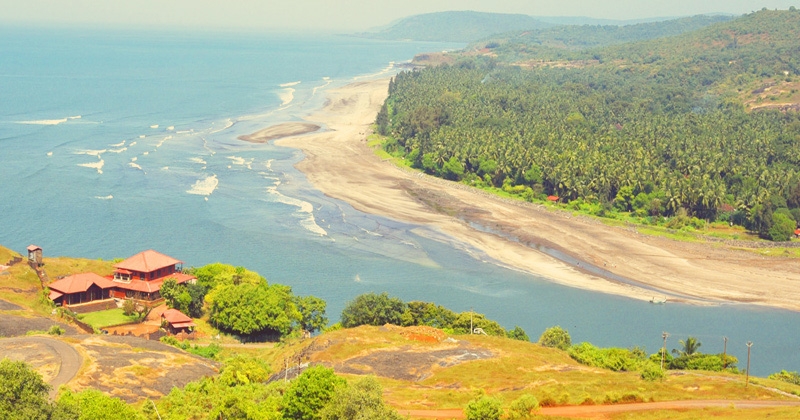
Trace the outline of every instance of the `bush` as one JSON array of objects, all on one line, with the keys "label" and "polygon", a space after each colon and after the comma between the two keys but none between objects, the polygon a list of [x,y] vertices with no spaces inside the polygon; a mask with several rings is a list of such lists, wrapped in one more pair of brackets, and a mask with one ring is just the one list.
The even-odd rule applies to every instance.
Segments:
[{"label": "bush", "polygon": [[529,342],[530,340],[526,333],[521,327],[517,326],[516,325],[514,329],[507,332],[507,338],[523,341]]},{"label": "bush", "polygon": [[47,333],[50,335],[61,335],[65,332],[63,328],[58,325],[55,325],[51,326]]},{"label": "bush", "polygon": [[768,378],[770,379],[783,381],[789,383],[796,385],[800,385],[800,375],[797,371],[788,372],[783,370],[780,372],[771,374]]},{"label": "bush", "polygon": [[136,312],[136,306],[135,302],[131,299],[126,299],[123,303],[122,307],[124,315],[129,316],[134,315]]},{"label": "bush", "polygon": [[539,344],[545,347],[557,348],[566,351],[571,345],[571,339],[568,331],[559,326],[555,326],[547,329],[543,332],[538,341]]},{"label": "bush", "polygon": [[401,325],[402,321],[402,316],[406,308],[406,304],[398,298],[391,297],[385,292],[380,294],[370,293],[357,296],[354,300],[349,302],[342,312],[341,317],[341,323],[343,327],[350,328],[362,325],[367,325],[380,326],[386,324]]},{"label": "bush", "polygon": [[299,377],[292,381],[283,396],[283,418],[288,419],[321,419],[320,412],[331,400],[337,387],[346,385],[346,381],[342,378],[335,375],[334,370],[320,365],[306,369]]},{"label": "bush", "polygon": [[607,369],[614,371],[633,371],[637,369],[642,360],[630,350],[621,348],[599,348],[589,343],[585,342],[572,347],[568,351],[571,358],[585,365]]},{"label": "bush", "polygon": [[643,380],[648,381],[656,381],[665,378],[665,372],[661,369],[660,365],[648,361],[642,365],[642,367],[640,370],[640,375]]},{"label": "bush", "polygon": [[512,420],[532,418],[532,413],[539,409],[539,403],[536,397],[529,394],[525,394],[512,402],[509,408],[508,419]]},{"label": "bush", "polygon": [[471,401],[470,401],[464,411],[467,420],[499,420],[503,414],[502,405],[500,401],[494,398],[484,395]]}]

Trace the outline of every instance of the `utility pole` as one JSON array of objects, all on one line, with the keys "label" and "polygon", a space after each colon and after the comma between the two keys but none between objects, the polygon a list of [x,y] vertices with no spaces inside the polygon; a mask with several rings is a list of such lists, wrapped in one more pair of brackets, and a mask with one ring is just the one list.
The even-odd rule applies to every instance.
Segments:
[{"label": "utility pole", "polygon": [[727,369],[727,353],[726,353],[728,338],[724,336],[723,338],[724,342],[723,359],[723,370]]},{"label": "utility pole", "polygon": [[471,308],[470,315],[470,334],[472,335],[474,330],[473,323],[473,308]]},{"label": "utility pole", "polygon": [[747,370],[746,373],[746,388],[747,388],[749,381],[750,364],[750,360],[751,348],[753,344],[751,340],[746,343],[748,350]]},{"label": "utility pole", "polygon": [[670,334],[666,332],[662,332],[663,344],[661,358],[661,368],[662,372],[664,369],[664,365],[666,350],[666,342],[667,338]]}]

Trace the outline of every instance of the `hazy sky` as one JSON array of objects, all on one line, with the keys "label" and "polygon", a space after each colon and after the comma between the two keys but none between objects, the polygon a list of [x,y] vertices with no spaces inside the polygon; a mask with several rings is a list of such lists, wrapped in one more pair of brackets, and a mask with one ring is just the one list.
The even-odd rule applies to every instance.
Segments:
[{"label": "hazy sky", "polygon": [[793,5],[800,7],[800,0],[221,0],[0,0],[0,22],[47,24],[180,27],[277,31],[284,30],[361,31],[410,15],[447,10],[469,10],[506,13],[518,13],[536,16],[583,16],[599,18],[622,19],[681,16],[717,12],[740,14],[747,13],[764,7],[786,9]]}]

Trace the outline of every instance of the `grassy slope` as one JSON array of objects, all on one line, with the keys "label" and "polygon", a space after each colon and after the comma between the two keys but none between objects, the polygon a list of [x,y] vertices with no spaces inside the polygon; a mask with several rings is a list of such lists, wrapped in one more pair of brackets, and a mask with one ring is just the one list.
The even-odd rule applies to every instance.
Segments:
[{"label": "grassy slope", "polygon": [[[662,382],[647,382],[642,380],[636,372],[620,373],[583,366],[574,361],[564,352],[530,343],[501,338],[480,336],[453,336],[458,340],[466,340],[476,348],[489,350],[497,356],[493,358],[466,362],[450,367],[433,366],[429,377],[418,382],[379,377],[388,403],[399,409],[437,409],[462,408],[481,390],[503,401],[506,407],[515,399],[524,394],[532,394],[540,400],[549,397],[565,405],[577,405],[590,401],[600,404],[607,398],[618,398],[630,393],[645,401],[708,400],[785,400],[790,398],[758,385],[744,388],[744,377],[739,375],[705,372],[673,372]],[[366,326],[323,334],[315,339],[257,351],[261,356],[273,361],[273,370],[281,370],[284,357],[294,357],[310,346],[311,350],[306,360],[329,365],[339,365],[348,359],[369,354],[379,350],[401,350],[405,353],[422,353],[446,348],[454,344],[421,342],[407,339],[400,328],[389,329]],[[786,392],[800,392],[800,387],[781,382],[758,378],[753,381],[765,386],[778,388]],[[782,410],[795,413],[799,410],[771,409],[764,412],[778,413]]]}]

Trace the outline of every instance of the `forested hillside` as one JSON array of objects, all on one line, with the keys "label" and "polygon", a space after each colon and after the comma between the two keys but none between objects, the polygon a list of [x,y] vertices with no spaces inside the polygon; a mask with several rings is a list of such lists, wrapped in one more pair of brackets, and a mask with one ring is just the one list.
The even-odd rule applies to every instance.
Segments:
[{"label": "forested hillside", "polygon": [[479,49],[488,47],[502,60],[509,61],[526,58],[558,57],[560,50],[578,50],[653,39],[681,34],[694,31],[716,23],[730,21],[734,17],[718,15],[714,16],[700,15],[680,19],[624,25],[563,25],[542,29],[508,32],[490,37],[472,45],[470,49]]},{"label": "forested hillside", "polygon": [[417,15],[405,18],[387,28],[378,31],[358,34],[359,37],[392,40],[434,41],[449,42],[472,42],[496,33],[518,30],[530,30],[550,27],[555,25],[542,22],[532,17],[519,14],[507,14],[466,11],[450,11]]},{"label": "forested hillside", "polygon": [[579,208],[602,216],[614,211],[629,212],[650,223],[664,223],[677,228],[703,220],[727,220],[776,240],[788,240],[800,215],[800,94],[800,10],[762,11],[678,36],[600,48],[558,49],[559,58],[537,56],[528,62],[495,60],[489,55],[462,57],[456,64],[400,74],[390,85],[390,95],[377,119],[380,133],[390,136],[385,147],[429,173],[478,186],[497,187],[531,200],[552,195]]}]

